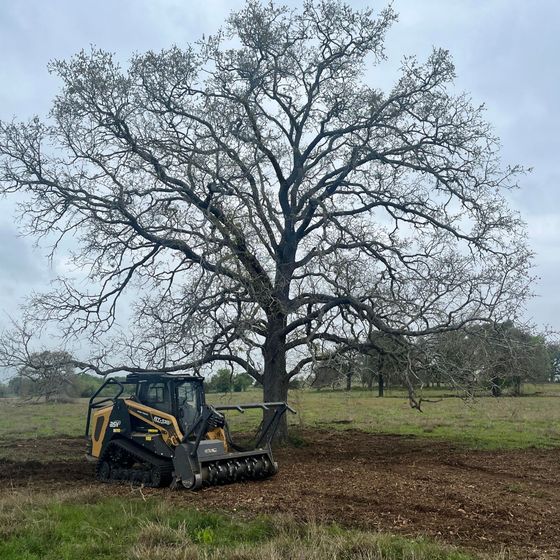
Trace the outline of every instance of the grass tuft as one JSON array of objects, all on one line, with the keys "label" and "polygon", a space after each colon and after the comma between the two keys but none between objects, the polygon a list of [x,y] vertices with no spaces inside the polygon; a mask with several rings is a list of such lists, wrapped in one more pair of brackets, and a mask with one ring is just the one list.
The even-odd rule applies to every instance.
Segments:
[{"label": "grass tuft", "polygon": [[16,490],[0,499],[0,517],[3,523],[0,544],[0,559],[5,560],[73,560],[110,559],[122,557],[138,560],[276,560],[289,558],[295,560],[469,560],[473,556],[423,539],[411,539],[312,523],[302,523],[285,516],[238,519],[230,515],[198,511],[150,498],[146,500],[110,498],[90,500],[90,490],[86,489],[74,493],[60,492],[48,495]]}]

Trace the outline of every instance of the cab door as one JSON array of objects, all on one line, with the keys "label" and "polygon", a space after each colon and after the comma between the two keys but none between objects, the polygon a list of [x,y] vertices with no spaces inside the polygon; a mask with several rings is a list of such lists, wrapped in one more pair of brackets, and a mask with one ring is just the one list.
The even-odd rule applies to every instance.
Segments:
[{"label": "cab door", "polygon": [[187,432],[195,423],[201,411],[201,398],[200,383],[190,380],[177,383],[174,388],[176,393],[175,397],[177,405],[177,409],[175,413],[180,425],[184,432]]}]

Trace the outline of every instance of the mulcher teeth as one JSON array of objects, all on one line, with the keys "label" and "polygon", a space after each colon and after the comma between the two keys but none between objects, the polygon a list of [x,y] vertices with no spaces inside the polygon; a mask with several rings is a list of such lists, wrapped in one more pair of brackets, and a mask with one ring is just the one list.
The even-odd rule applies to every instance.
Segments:
[{"label": "mulcher teeth", "polygon": [[231,460],[224,460],[208,463],[207,467],[207,479],[204,481],[206,485],[222,485],[247,480],[252,480],[265,478],[274,474],[275,470],[271,461],[265,457],[248,457]]}]

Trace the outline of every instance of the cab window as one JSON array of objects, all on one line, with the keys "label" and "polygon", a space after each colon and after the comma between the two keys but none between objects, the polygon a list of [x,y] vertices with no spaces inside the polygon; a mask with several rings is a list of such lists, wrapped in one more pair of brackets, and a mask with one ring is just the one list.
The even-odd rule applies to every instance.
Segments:
[{"label": "cab window", "polygon": [[152,384],[148,386],[147,394],[146,399],[152,403],[161,403],[165,402],[165,386],[162,382],[157,384]]},{"label": "cab window", "polygon": [[195,404],[196,400],[196,394],[194,384],[189,382],[185,382],[178,387],[178,400],[180,404],[188,403],[191,404]]},{"label": "cab window", "polygon": [[155,408],[164,412],[171,412],[171,406],[168,387],[166,383],[162,382],[157,382],[155,383],[141,383],[140,387],[139,396],[139,401],[147,406]]}]

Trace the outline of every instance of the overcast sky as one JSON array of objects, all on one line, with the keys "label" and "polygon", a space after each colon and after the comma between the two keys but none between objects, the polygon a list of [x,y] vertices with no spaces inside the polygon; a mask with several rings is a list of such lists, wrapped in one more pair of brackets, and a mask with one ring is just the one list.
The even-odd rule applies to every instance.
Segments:
[{"label": "overcast sky", "polygon": [[[560,332],[560,190],[559,149],[560,113],[560,67],[558,60],[560,49],[560,1],[554,0],[394,0],[394,6],[401,16],[389,34],[386,51],[390,61],[380,79],[385,87],[391,83],[403,54],[414,54],[424,59],[433,46],[448,48],[454,56],[458,75],[457,87],[470,92],[475,102],[487,104],[488,116],[502,140],[504,164],[520,163],[534,168],[533,174],[522,179],[520,190],[514,194],[512,202],[522,213],[529,226],[530,244],[536,253],[535,274],[540,278],[533,287],[538,297],[528,304],[527,316],[540,325],[549,325]],[[27,118],[35,114],[45,115],[60,84],[46,70],[48,60],[68,57],[91,44],[116,53],[125,62],[133,52],[167,47],[172,44],[184,45],[216,30],[230,11],[243,4],[238,0],[94,0],[0,0],[0,119]],[[0,199],[0,330],[6,323],[6,314],[17,316],[17,305],[26,294],[46,288],[61,262],[49,263],[41,250],[33,249],[32,240],[19,236],[14,216],[14,201]],[[386,3],[349,0],[350,5],[381,7]]]}]

